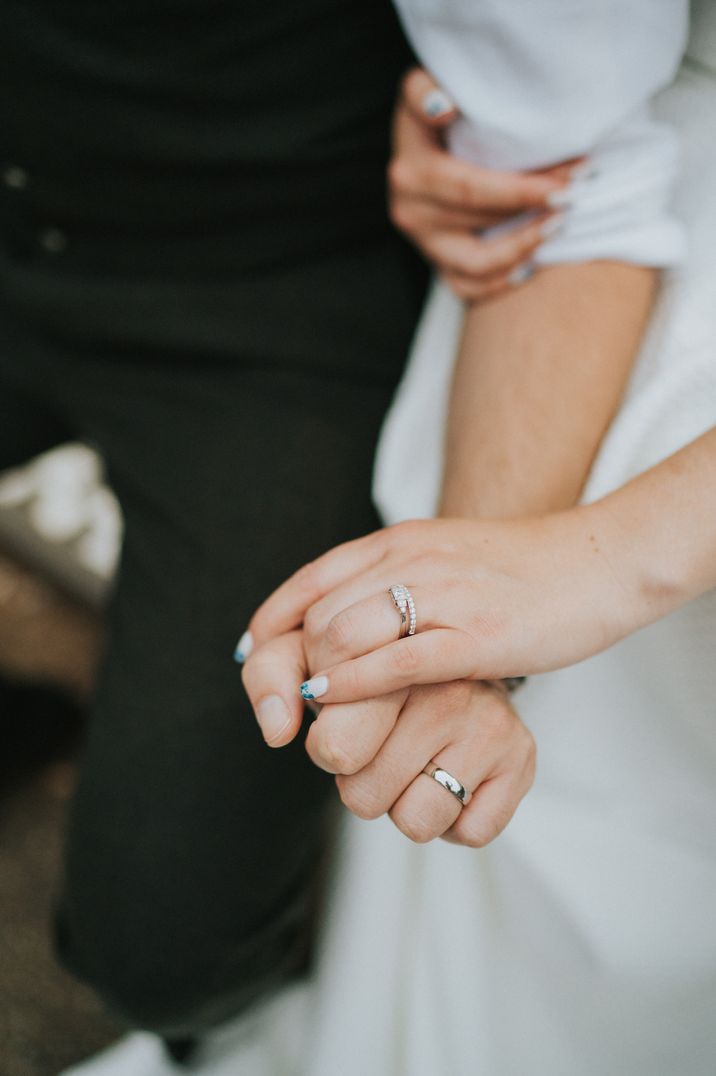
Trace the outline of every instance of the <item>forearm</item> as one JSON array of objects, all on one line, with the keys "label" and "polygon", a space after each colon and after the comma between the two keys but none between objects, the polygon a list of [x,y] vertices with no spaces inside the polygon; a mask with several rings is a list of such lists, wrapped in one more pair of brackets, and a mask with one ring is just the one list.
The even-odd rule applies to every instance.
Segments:
[{"label": "forearm", "polygon": [[441,515],[506,518],[558,510],[577,502],[596,452],[616,410],[635,357],[651,307],[656,274],[650,270],[610,261],[545,268],[527,283],[498,299],[469,307],[454,377],[447,432],[446,459],[440,511]]},{"label": "forearm", "polygon": [[636,627],[661,617],[716,586],[716,431],[715,427],[673,455],[583,511],[612,569],[630,600]]}]

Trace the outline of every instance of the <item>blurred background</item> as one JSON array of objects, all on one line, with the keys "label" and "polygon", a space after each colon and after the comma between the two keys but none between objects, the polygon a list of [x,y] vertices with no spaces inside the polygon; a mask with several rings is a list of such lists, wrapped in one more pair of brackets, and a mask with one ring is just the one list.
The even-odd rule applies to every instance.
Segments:
[{"label": "blurred background", "polygon": [[103,611],[114,573],[121,535],[121,517],[113,497],[103,485],[101,461],[88,446],[72,444],[42,456],[22,469],[0,475],[0,929],[0,1076],[50,1076],[116,1038],[118,1031],[91,995],[57,966],[52,953],[52,910],[58,887],[60,855],[65,815],[75,779],[76,761],[81,750],[86,708],[102,649]]}]

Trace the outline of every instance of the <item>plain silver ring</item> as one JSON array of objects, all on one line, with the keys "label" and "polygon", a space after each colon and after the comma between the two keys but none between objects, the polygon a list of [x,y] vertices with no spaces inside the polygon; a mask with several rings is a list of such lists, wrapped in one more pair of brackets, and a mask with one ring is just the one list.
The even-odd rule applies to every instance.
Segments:
[{"label": "plain silver ring", "polygon": [[426,775],[432,778],[444,788],[458,799],[462,806],[466,807],[472,797],[472,793],[468,791],[460,781],[447,771],[431,762],[422,772]]}]

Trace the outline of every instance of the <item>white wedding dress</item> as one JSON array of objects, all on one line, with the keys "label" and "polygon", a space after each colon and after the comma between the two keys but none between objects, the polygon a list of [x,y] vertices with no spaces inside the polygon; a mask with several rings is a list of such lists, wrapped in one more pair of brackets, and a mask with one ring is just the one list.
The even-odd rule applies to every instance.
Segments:
[{"label": "white wedding dress", "polygon": [[[225,1076],[712,1076],[716,1073],[716,594],[711,594],[577,667],[533,678],[519,696],[518,707],[539,743],[538,781],[505,833],[485,850],[473,851],[438,842],[421,847],[410,844],[385,818],[370,824],[346,817],[314,978],[283,992],[251,1016],[220,1033],[195,1071]],[[709,2],[696,6],[690,51],[675,84],[659,96],[658,112],[682,134],[685,158],[677,208],[689,231],[689,255],[683,267],[668,274],[624,402],[596,460],[585,498],[596,499],[716,424],[716,8]],[[410,365],[382,440],[377,481],[378,498],[400,516],[431,515],[438,485],[446,395],[461,317],[461,306],[438,284],[427,307]]]},{"label": "white wedding dress", "polygon": [[[306,1039],[290,1072],[310,1076],[712,1076],[716,1071],[716,593],[712,593],[600,655],[567,670],[533,678],[519,697],[519,710],[536,735],[539,754],[538,780],[504,835],[485,850],[473,851],[444,844],[414,847],[384,819],[374,824],[348,819],[317,975],[304,997]],[[676,206],[689,231],[689,253],[684,266],[668,275],[624,402],[595,464],[585,499],[606,493],[716,424],[716,7],[696,5],[690,51],[675,84],[660,95],[656,110],[682,134],[685,161]],[[414,353],[381,446],[377,488],[384,505],[399,506],[399,516],[431,515],[438,485],[444,404],[461,316],[459,304],[438,284],[426,309]]]}]

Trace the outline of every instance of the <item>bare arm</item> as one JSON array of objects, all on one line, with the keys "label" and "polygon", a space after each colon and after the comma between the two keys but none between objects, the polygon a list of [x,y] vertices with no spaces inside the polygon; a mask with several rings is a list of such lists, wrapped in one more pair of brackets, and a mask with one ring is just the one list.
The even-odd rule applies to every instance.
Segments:
[{"label": "bare arm", "polygon": [[545,268],[522,287],[468,309],[451,395],[441,515],[508,518],[555,510],[573,505],[578,499],[595,454],[617,408],[650,311],[656,281],[655,271],[613,261]]}]

